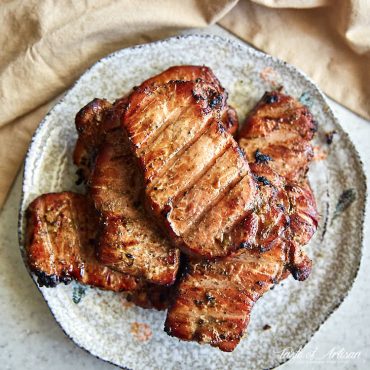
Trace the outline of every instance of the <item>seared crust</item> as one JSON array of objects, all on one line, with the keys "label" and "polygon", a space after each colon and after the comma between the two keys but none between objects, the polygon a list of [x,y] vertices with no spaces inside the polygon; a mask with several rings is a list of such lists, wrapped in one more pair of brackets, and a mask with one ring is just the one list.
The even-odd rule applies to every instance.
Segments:
[{"label": "seared crust", "polygon": [[[179,251],[171,247],[158,228],[142,209],[139,197],[140,187],[137,180],[138,176],[135,162],[128,152],[126,144],[118,127],[120,118],[128,103],[128,99],[124,97],[116,101],[113,106],[105,100],[95,99],[84,107],[76,116],[76,126],[79,136],[74,155],[75,164],[80,167],[85,178],[89,179],[89,189],[95,205],[101,215],[99,240],[97,251],[99,260],[116,270],[140,277],[157,284],[173,284],[178,266]],[[156,86],[174,80],[200,80],[209,82],[222,96],[220,108],[224,123],[231,132],[236,132],[238,125],[236,113],[232,108],[226,105],[227,95],[217,79],[209,68],[196,66],[181,66],[170,68],[160,74],[149,79],[141,85],[143,89]]]},{"label": "seared crust", "polygon": [[243,241],[243,249],[238,251],[234,255],[212,261],[190,261],[186,274],[180,280],[174,302],[169,309],[164,329],[171,335],[184,340],[192,340],[218,347],[223,351],[233,351],[242,337],[249,322],[251,309],[256,301],[275,284],[289,276],[289,270],[296,280],[305,280],[311,272],[311,261],[301,248],[308,242],[317,228],[318,216],[312,192],[309,187],[303,188],[297,185],[286,185],[285,179],[280,176],[265,163],[251,163],[251,171],[258,180],[258,204],[228,237],[236,243]]},{"label": "seared crust", "polygon": [[134,291],[130,292],[126,295],[127,300],[142,308],[147,309],[165,310],[168,308],[172,300],[174,292],[174,286],[160,286],[153,284],[146,284],[139,290]]},{"label": "seared crust", "polygon": [[[173,67],[145,81],[130,94],[112,104],[102,99],[94,99],[76,115],[76,125],[79,135],[73,158],[85,180],[96,211],[86,197],[72,193],[47,194],[34,201],[29,208],[27,234],[27,248],[30,266],[38,275],[40,284],[51,286],[73,279],[106,289],[129,291],[127,298],[142,308],[169,309],[165,325],[167,334],[183,339],[207,343],[224,351],[233,351],[246,331],[254,303],[275,284],[291,274],[298,280],[307,279],[313,265],[301,247],[309,242],[317,228],[318,215],[313,194],[305,177],[312,154],[311,140],[317,126],[307,108],[292,98],[279,92],[267,92],[248,117],[239,137],[240,148],[232,136],[239,129],[236,111],[227,105],[227,94],[211,70],[200,66]],[[180,252],[174,245],[189,255],[186,266],[177,284],[173,286],[179,267]],[[95,245],[99,263],[95,258]]]},{"label": "seared crust", "polygon": [[306,107],[290,96],[281,93],[277,91],[265,92],[265,94],[248,116],[239,134],[239,144],[243,149],[249,162],[254,162],[257,150],[271,158],[270,166],[288,181],[298,182],[304,179],[306,172],[307,174],[309,164],[313,157],[313,150],[310,141],[317,129],[317,124],[314,120],[312,115]]},{"label": "seared crust", "polygon": [[73,279],[85,284],[113,291],[126,291],[138,288],[138,282],[131,276],[114,271],[103,265],[96,260],[94,246],[98,220],[95,210],[89,201],[85,196],[70,192],[45,194],[35,199],[27,209],[27,234],[26,247],[29,265],[32,271],[36,273],[39,285],[52,287],[61,282],[68,283]]},{"label": "seared crust", "polygon": [[[147,208],[154,216],[179,248],[189,255],[211,258],[225,256],[240,247],[224,237],[247,215],[254,206],[256,185],[250,173],[248,165],[232,136],[225,129],[218,119],[223,98],[214,86],[201,81],[195,82],[172,81],[166,84],[150,88],[144,84],[131,94],[128,107],[122,118],[123,127],[128,136],[134,154],[139,162],[144,180]],[[223,167],[217,167],[217,163],[229,154],[228,162],[234,164],[226,174]],[[181,213],[184,206],[188,209],[198,207],[192,218],[185,220],[185,213]],[[187,195],[196,193],[199,188],[204,199],[197,198],[197,204],[194,203],[194,197]]]},{"label": "seared crust", "polygon": [[265,193],[262,197],[262,203],[263,215],[261,218],[263,222],[256,234],[257,238],[254,243],[255,247],[259,245],[258,241],[262,239],[261,248],[262,251],[272,245],[267,242],[274,243],[282,239],[287,246],[288,256],[286,268],[290,271],[296,280],[305,280],[310,274],[312,267],[312,262],[302,249],[311,239],[317,229],[319,217],[313,193],[308,182],[299,184],[287,183],[284,178],[278,175],[269,165],[262,163],[250,163],[251,170],[254,175],[260,177],[264,177],[271,185],[264,188]]},{"label": "seared crust", "polygon": [[111,268],[146,280],[152,283],[166,285],[174,283],[179,263],[179,251],[170,244],[153,221],[147,215],[141,204],[139,197],[141,187],[139,174],[133,158],[123,137],[122,130],[118,128],[107,135],[104,143],[101,147],[97,156],[94,169],[89,181],[89,190],[95,206],[101,216],[99,238],[97,246],[97,256],[100,261]]},{"label": "seared crust", "polygon": [[[104,143],[106,134],[119,126],[119,118],[127,106],[128,100],[128,96],[123,96],[115,101],[113,105],[105,99],[100,99],[96,98],[84,106],[77,114],[75,118],[75,125],[78,133],[78,137],[73,156],[74,163],[79,169],[79,173],[81,180],[88,181],[90,173],[100,146]],[[233,135],[237,133],[239,124],[237,114],[234,108],[227,104],[227,94],[210,68],[203,66],[184,65],[171,67],[163,72],[143,82],[140,88],[145,88],[159,86],[170,81],[190,81],[201,80],[210,84],[217,90],[222,97],[222,104],[220,108],[221,121],[228,132]]]},{"label": "seared crust", "polygon": [[227,98],[228,96],[226,90],[222,87],[220,82],[209,67],[204,66],[184,65],[182,66],[174,66],[169,68],[163,72],[143,82],[140,86],[141,89],[146,88],[153,88],[162,85],[171,81],[194,81],[201,80],[204,82],[214,86],[214,87],[222,97],[222,103],[220,107],[220,111],[221,121],[227,131],[232,135],[236,134],[239,126],[237,113],[234,108],[227,104]]},{"label": "seared crust", "polygon": [[102,124],[106,110],[113,106],[106,99],[94,99],[81,109],[77,114],[75,119],[75,123],[78,134],[78,137],[74,151],[73,156],[74,163],[79,167],[79,174],[82,180],[85,180],[89,178],[90,172],[94,159],[94,158],[101,143],[104,138],[101,134],[102,128]]},{"label": "seared crust", "polygon": [[[170,334],[184,340],[192,340],[218,347],[224,351],[233,351],[248,326],[251,310],[255,301],[270,289],[272,285],[286,278],[291,273],[296,280],[305,280],[311,272],[312,262],[301,248],[313,237],[318,225],[318,214],[313,194],[305,177],[309,160],[305,160],[302,171],[302,161],[288,161],[288,169],[275,161],[271,162],[272,151],[264,150],[273,148],[276,140],[281,140],[280,134],[287,130],[294,132],[293,136],[297,139],[297,131],[302,145],[308,147],[313,134],[311,130],[312,117],[307,112],[302,116],[310,118],[308,123],[306,119],[298,120],[304,127],[289,127],[273,126],[278,134],[270,134],[271,127],[262,125],[259,116],[267,104],[287,101],[297,106],[293,99],[274,92],[266,95],[250,115],[248,121],[249,126],[241,132],[240,144],[250,157],[250,168],[257,185],[256,202],[253,209],[225,238],[245,248],[231,256],[213,261],[191,261],[187,272],[180,280],[175,300],[169,309],[164,329]],[[279,113],[275,106],[274,111],[274,120],[280,124],[288,113],[284,111]],[[293,157],[288,135],[283,145],[286,152],[285,158]],[[259,146],[251,150],[250,143],[258,142]],[[252,139],[246,138],[249,134],[256,136]],[[281,170],[284,176],[280,176],[276,170]],[[291,179],[299,180],[299,184]],[[278,114],[283,116],[281,121]]]},{"label": "seared crust", "polygon": [[190,262],[187,272],[182,279],[178,289],[177,297],[174,304],[169,309],[165,324],[165,331],[170,335],[185,340],[209,344],[227,352],[233,351],[242,337],[249,322],[251,310],[255,302],[283,276],[286,259],[285,243],[278,243],[267,253],[261,253],[256,250],[240,250],[235,255],[213,261]]},{"label": "seared crust", "polygon": [[319,220],[319,216],[313,192],[308,182],[299,185],[291,183],[285,186],[285,189],[288,199],[290,226],[285,236],[287,242],[289,253],[289,264],[288,268],[296,280],[302,281],[307,279],[311,272],[312,268],[312,262],[302,249],[311,240],[317,229]]},{"label": "seared crust", "polygon": [[78,133],[78,137],[73,155],[74,164],[79,168],[78,173],[81,179],[86,182],[89,178],[98,152],[100,147],[104,142],[107,134],[119,127],[119,118],[127,104],[127,97],[123,97],[115,101],[113,105],[105,99],[101,99],[95,98],[80,110],[75,117],[75,125]]}]

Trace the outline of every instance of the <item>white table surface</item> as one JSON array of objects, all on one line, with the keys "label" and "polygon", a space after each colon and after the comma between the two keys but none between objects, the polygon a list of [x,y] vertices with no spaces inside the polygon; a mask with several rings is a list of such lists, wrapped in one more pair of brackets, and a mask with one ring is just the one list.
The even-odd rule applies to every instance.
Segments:
[{"label": "white table surface", "polygon": [[[31,280],[22,262],[18,246],[17,231],[17,214],[21,191],[21,178],[19,176],[4,207],[0,214],[0,369],[8,370],[19,369],[26,370],[30,369],[47,370],[76,369],[105,370],[118,368],[94,357],[78,347],[66,337],[53,318],[41,295]],[[356,280],[348,296],[342,304],[322,326],[299,356],[278,368],[283,370],[298,369],[370,369],[370,222],[370,208],[368,200],[365,222],[365,234],[362,263]],[[344,129],[348,132],[358,151],[364,164],[365,173],[370,177],[370,122],[362,119],[340,105],[329,99],[329,103]],[[357,359],[339,359],[335,356],[329,360],[330,351],[342,351],[349,352],[360,352]],[[214,26],[205,30],[194,30],[189,32],[198,32],[216,33],[228,37],[234,37],[219,27]],[[368,179],[368,189],[370,189],[370,183]],[[306,359],[313,357],[313,361]]]}]

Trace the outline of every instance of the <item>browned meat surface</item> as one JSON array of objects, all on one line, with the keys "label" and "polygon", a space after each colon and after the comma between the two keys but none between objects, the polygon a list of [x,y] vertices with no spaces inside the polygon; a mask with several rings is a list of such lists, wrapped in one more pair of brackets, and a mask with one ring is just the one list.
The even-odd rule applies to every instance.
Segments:
[{"label": "browned meat surface", "polygon": [[[314,197],[312,191],[307,183],[296,184],[288,183],[266,164],[260,163],[250,163],[251,171],[258,178],[263,177],[270,185],[263,187],[265,194],[263,194],[260,209],[263,213],[256,212],[260,217],[260,224],[257,233],[257,237],[252,245],[256,246],[261,245],[260,251],[269,248],[281,238],[286,243],[289,256],[287,268],[297,280],[305,280],[311,272],[311,261],[302,249],[310,240],[317,229],[319,217]],[[259,193],[261,195],[261,186]],[[274,190],[266,190],[270,188]]]},{"label": "browned meat surface", "polygon": [[169,307],[174,291],[174,287],[161,286],[152,284],[145,284],[141,289],[127,293],[126,297],[128,301],[133,303],[138,306],[142,308],[148,309],[165,310]]},{"label": "browned meat surface", "polygon": [[[96,207],[102,215],[99,241],[97,250],[99,259],[108,266],[131,275],[143,277],[149,281],[159,284],[169,284],[174,281],[178,265],[179,252],[171,247],[158,228],[145,214],[138,196],[140,189],[135,162],[129,154],[121,133],[117,128],[120,116],[126,107],[128,99],[122,98],[112,105],[105,100],[95,99],[84,107],[76,116],[76,126],[79,136],[75,151],[74,159],[76,164],[81,169],[85,179],[89,179],[90,191]],[[236,112],[226,105],[227,95],[210,69],[206,67],[188,66],[170,67],[162,73],[144,82],[142,88],[159,85],[172,80],[194,80],[199,79],[210,82],[220,93],[222,97],[222,115],[223,123],[229,131],[233,132],[237,130],[238,124]],[[93,175],[89,174],[94,167]]]},{"label": "browned meat surface", "polygon": [[213,86],[202,82],[180,82],[176,81],[150,89],[146,86],[138,89],[130,96],[128,106],[122,121],[131,143],[134,155],[138,158],[144,178],[147,207],[159,220],[173,240],[185,253],[206,257],[224,256],[239,248],[241,243],[237,245],[226,237],[251,210],[255,203],[256,184],[250,173],[249,167],[235,141],[219,122],[219,104],[223,100]]},{"label": "browned meat surface", "polygon": [[89,182],[91,196],[102,217],[99,240],[97,251],[99,260],[110,267],[137,277],[141,277],[151,282],[159,284],[172,284],[175,280],[179,262],[179,251],[171,246],[167,239],[163,236],[155,223],[148,217],[139,200],[139,194],[141,187],[138,182],[139,176],[132,155],[123,149],[126,145],[120,136],[114,138],[115,143],[108,141],[103,145],[97,157],[95,168]]},{"label": "browned meat surface", "polygon": [[273,284],[282,278],[286,261],[285,245],[281,242],[275,245],[269,252],[261,253],[256,250],[240,250],[234,255],[214,261],[191,262],[186,273],[182,279],[178,289],[176,300],[168,312],[165,324],[165,331],[170,335],[188,341],[193,340],[202,343],[206,343],[219,348],[223,351],[233,351],[242,337],[249,322],[251,309],[258,298],[271,288]]},{"label": "browned meat surface", "polygon": [[[277,91],[264,93],[265,94],[248,116],[239,136],[239,144],[246,154],[248,159],[252,162],[266,163],[285,179],[285,183],[279,194],[285,198],[284,211],[289,217],[290,226],[285,234],[290,256],[290,270],[296,279],[303,280],[308,277],[311,270],[311,262],[301,249],[309,242],[317,228],[319,218],[314,197],[306,176],[313,153],[311,141],[317,129],[317,125],[308,109],[292,97]],[[255,167],[251,165],[253,173]]]},{"label": "browned meat surface", "polygon": [[236,242],[241,239],[245,247],[233,255],[212,261],[190,261],[186,274],[180,280],[174,302],[169,308],[165,328],[168,334],[184,340],[192,340],[218,347],[223,351],[233,351],[245,332],[254,303],[276,283],[286,278],[291,271],[296,280],[305,280],[311,271],[311,262],[302,249],[316,230],[318,217],[312,193],[309,188],[285,185],[285,180],[273,171],[268,165],[252,163],[251,169],[255,176],[260,178],[258,192],[259,200],[254,210],[233,231],[233,235],[229,237]]},{"label": "browned meat surface", "polygon": [[[96,155],[101,144],[104,142],[107,132],[115,129],[119,124],[119,117],[126,108],[127,102],[127,97],[122,97],[116,101],[113,105],[105,99],[95,99],[90,102],[79,111],[76,116],[75,123],[78,134],[78,138],[73,155],[74,162],[79,168],[79,173],[81,179],[88,180]],[[235,109],[227,105],[227,94],[209,67],[201,66],[192,66],[186,65],[172,67],[157,75],[143,82],[141,88],[158,86],[172,80],[193,81],[200,79],[213,85],[220,94],[221,98],[221,120],[226,130],[232,134],[236,133],[238,129],[238,118]]]},{"label": "browned meat surface", "polygon": [[[258,186],[254,208],[225,238],[245,247],[232,256],[212,261],[194,261],[189,263],[188,271],[180,280],[174,303],[169,308],[165,328],[169,334],[184,340],[192,340],[218,347],[224,351],[233,351],[247,327],[254,302],[262,296],[275,283],[287,277],[291,273],[296,280],[305,280],[311,272],[311,261],[301,248],[309,242],[318,227],[318,214],[313,194],[304,175],[306,171],[300,171],[301,161],[289,162],[289,171],[272,161],[268,154],[257,147],[254,152],[249,153],[251,159],[250,168]],[[261,126],[254,129],[253,124],[259,125],[260,121],[254,117],[252,113],[249,117],[249,132],[254,132],[256,143],[265,134],[258,131]],[[272,147],[277,136],[272,135],[267,137],[263,148]],[[295,123],[291,131],[305,131],[299,125],[307,125],[306,119]],[[249,138],[240,140],[241,147],[248,153],[249,147]],[[303,140],[309,146],[312,135],[308,134]],[[284,143],[286,152],[290,150],[288,140]],[[277,172],[281,167],[284,176],[280,176]],[[258,112],[259,103],[253,112]],[[279,122],[279,115],[274,118]],[[303,166],[308,166],[308,159]],[[299,184],[291,179],[299,180]],[[285,115],[284,109],[280,114]]]},{"label": "browned meat surface", "polygon": [[182,66],[177,66],[171,67],[163,72],[143,82],[140,86],[141,89],[146,88],[153,88],[162,85],[171,81],[191,81],[202,80],[205,82],[213,85],[220,95],[220,104],[221,102],[220,110],[221,120],[226,130],[233,135],[237,133],[238,129],[238,118],[235,109],[231,107],[227,104],[227,93],[211,69],[205,66],[184,65]]},{"label": "browned meat surface", "polygon": [[299,185],[291,183],[286,185],[284,190],[286,191],[288,197],[287,212],[290,218],[290,226],[285,236],[288,245],[290,265],[288,267],[293,276],[297,280],[304,280],[310,275],[312,262],[302,249],[310,241],[317,229],[319,220],[319,216],[313,192],[308,183],[306,182]]},{"label": "browned meat surface", "polygon": [[[31,204],[28,211],[27,248],[31,268],[38,275],[40,284],[51,286],[74,279],[87,284],[117,291],[124,290],[128,300],[141,307],[162,310],[169,308],[165,325],[167,334],[183,339],[207,343],[224,351],[233,351],[245,333],[254,303],[275,284],[292,274],[295,279],[304,280],[310,275],[312,263],[303,250],[317,229],[318,215],[313,194],[305,176],[312,157],[311,141],[317,126],[309,110],[294,99],[277,91],[266,93],[248,117],[236,143],[232,136],[239,128],[236,111],[227,105],[227,94],[211,70],[201,66],[177,66],[169,69],[145,81],[127,96],[112,104],[103,99],[94,99],[76,115],[76,127],[79,135],[74,154],[74,160],[82,177],[88,185],[89,198],[73,193],[49,194],[40,197]],[[174,286],[180,263],[180,253],[176,246],[188,255],[181,277]]]},{"label": "browned meat surface", "polygon": [[307,107],[298,102],[296,99],[277,91],[265,92],[265,94],[248,116],[239,135],[239,144],[244,150],[249,162],[254,162],[257,150],[271,158],[270,166],[278,173],[289,181],[299,181],[304,177],[308,170],[309,163],[313,157],[313,150],[310,141],[317,129],[317,125]]},{"label": "browned meat surface", "polygon": [[97,154],[100,146],[105,140],[106,134],[119,126],[119,117],[126,106],[127,98],[124,97],[117,100],[113,105],[104,99],[94,99],[81,109],[77,114],[75,120],[76,129],[78,133],[78,137],[73,155],[74,162],[79,169],[78,172],[82,180],[86,181],[88,180]]},{"label": "browned meat surface", "polygon": [[[88,184],[90,194],[95,206],[101,217],[99,235],[97,246],[97,253],[99,261],[114,269],[157,284],[172,284],[175,280],[179,262],[179,251],[171,246],[169,242],[163,237],[155,223],[148,217],[139,200],[139,195],[141,188],[138,172],[133,158],[123,137],[121,129],[117,128],[118,116],[114,114],[114,107],[106,114],[108,125],[105,120],[100,127],[110,128],[105,130],[105,141],[100,146]],[[89,115],[92,126],[96,120],[93,115]]]},{"label": "browned meat surface", "polygon": [[68,283],[73,279],[82,283],[113,291],[122,291],[133,290],[138,287],[138,283],[133,277],[112,270],[98,262],[95,257],[94,244],[98,222],[96,211],[85,196],[70,192],[45,194],[32,201],[27,211],[27,220],[26,247],[30,269],[38,276],[38,282],[40,286],[54,287],[61,282]]}]

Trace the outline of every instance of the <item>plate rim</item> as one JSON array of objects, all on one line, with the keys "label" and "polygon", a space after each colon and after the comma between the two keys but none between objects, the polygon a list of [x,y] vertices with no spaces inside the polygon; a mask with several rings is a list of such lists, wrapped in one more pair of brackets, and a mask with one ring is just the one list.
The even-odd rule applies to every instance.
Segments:
[{"label": "plate rim", "polygon": [[[65,330],[62,324],[56,317],[50,305],[48,300],[37,283],[34,275],[28,265],[23,247],[24,241],[23,229],[24,217],[25,217],[23,208],[25,199],[26,177],[28,175],[29,163],[31,155],[35,150],[34,145],[39,134],[47,123],[48,118],[57,106],[61,105],[64,101],[85,76],[94,68],[108,60],[114,58],[127,51],[153,47],[173,41],[193,38],[198,39],[213,39],[225,44],[229,44],[233,47],[260,58],[271,61],[271,62],[287,69],[297,77],[306,80],[311,89],[316,93],[319,100],[319,106],[325,106],[326,111],[347,141],[352,152],[354,159],[358,164],[358,168],[361,176],[359,183],[363,185],[363,203],[359,212],[361,218],[358,223],[360,228],[359,239],[360,243],[359,256],[359,260],[347,290],[332,309],[310,334],[301,348],[303,349],[312,339],[318,332],[323,324],[332,316],[347,298],[352,289],[354,284],[357,279],[359,271],[363,262],[364,234],[364,227],[366,211],[366,206],[368,198],[367,178],[361,157],[357,150],[348,133],[344,130],[333,111],[329,105],[326,97],[318,86],[305,72],[281,59],[258,50],[238,38],[233,39],[210,33],[191,33],[193,34],[178,35],[155,41],[124,48],[115,51],[99,59],[82,72],[71,86],[62,93],[40,122],[32,136],[25,156],[23,164],[21,190],[21,196],[19,204],[17,228],[19,247],[22,259],[29,275],[40,293],[55,321],[61,329],[65,336],[70,340],[78,347],[96,358],[125,370],[133,370],[123,365],[117,364],[94,353],[78,342]],[[274,369],[282,365],[290,360],[290,357],[281,361],[275,366],[268,368],[267,370]]]}]

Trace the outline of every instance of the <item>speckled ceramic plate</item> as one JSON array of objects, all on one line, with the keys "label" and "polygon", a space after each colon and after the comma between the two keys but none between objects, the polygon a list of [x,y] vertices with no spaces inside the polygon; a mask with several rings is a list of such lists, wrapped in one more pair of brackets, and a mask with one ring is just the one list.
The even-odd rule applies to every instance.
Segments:
[{"label": "speckled ceramic plate", "polygon": [[[65,332],[76,344],[102,359],[130,369],[220,369],[273,368],[286,359],[280,356],[284,348],[297,349],[305,345],[320,326],[344,299],[353,283],[360,263],[365,196],[365,181],[360,159],[353,145],[334,117],[323,96],[314,84],[300,72],[283,62],[249,48],[245,45],[213,36],[189,35],[118,51],[98,62],[82,76],[74,86],[46,116],[34,136],[26,159],[23,186],[23,196],[20,209],[20,240],[23,253],[24,211],[32,200],[42,193],[69,190],[83,191],[82,187],[75,187],[75,168],[72,162],[72,152],[76,139],[74,116],[81,107],[95,97],[104,97],[112,100],[128,92],[134,85],[172,65],[185,64],[204,64],[212,68],[230,94],[229,102],[237,109],[241,122],[247,113],[265,91],[283,85],[286,92],[298,98],[311,108],[320,126],[315,144],[318,148],[319,158],[312,166],[310,176],[321,216],[320,227],[307,249],[314,262],[312,274],[307,281],[300,283],[289,278],[259,300],[254,308],[246,337],[233,353],[223,353],[212,347],[183,342],[166,335],[163,330],[165,313],[142,309],[129,305],[121,295],[73,284],[67,286],[61,285],[54,289],[39,288],[55,318]],[[326,143],[326,133],[337,131],[331,146]],[[262,330],[268,324],[270,330]]]}]

